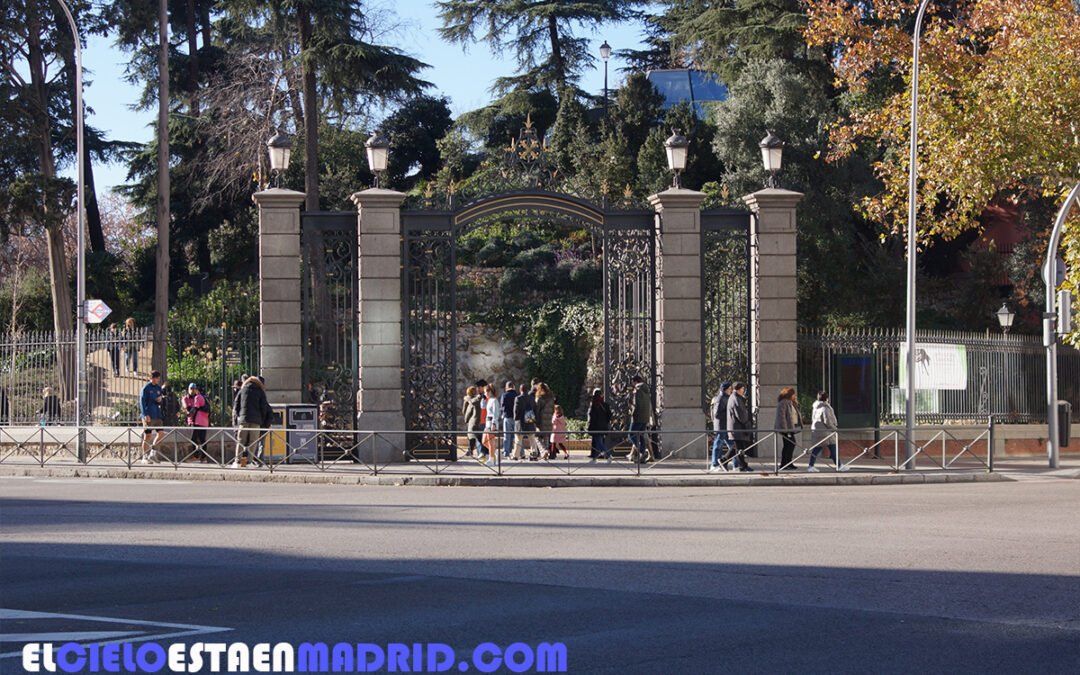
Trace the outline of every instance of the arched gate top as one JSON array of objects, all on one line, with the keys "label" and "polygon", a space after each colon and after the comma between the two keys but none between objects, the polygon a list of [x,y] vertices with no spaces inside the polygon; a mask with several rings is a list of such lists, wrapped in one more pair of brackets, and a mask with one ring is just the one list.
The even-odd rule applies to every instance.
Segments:
[{"label": "arched gate top", "polygon": [[480,219],[491,215],[512,211],[525,210],[558,214],[599,226],[604,224],[604,213],[589,202],[566,194],[542,191],[521,191],[494,195],[466,205],[452,215],[452,221],[455,228],[463,228]]}]

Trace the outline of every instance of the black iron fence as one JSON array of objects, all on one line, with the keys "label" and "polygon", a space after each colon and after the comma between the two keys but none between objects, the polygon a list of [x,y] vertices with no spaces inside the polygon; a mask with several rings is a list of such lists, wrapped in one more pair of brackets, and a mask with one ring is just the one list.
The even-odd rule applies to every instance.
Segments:
[{"label": "black iron fence", "polygon": [[[74,425],[74,411],[76,335],[74,331],[58,334],[48,331],[0,334],[0,425]],[[212,424],[231,423],[232,381],[247,373],[257,373],[259,368],[259,337],[257,328],[208,328],[200,331],[171,329],[167,343],[167,383],[179,401],[192,381],[202,387],[211,405]],[[106,329],[90,328],[87,337],[87,370],[88,398],[85,408],[86,421],[91,424],[133,425],[139,421],[138,398],[152,368],[153,336],[151,328],[140,328],[127,332],[112,332]],[[183,419],[166,421],[183,425]]]},{"label": "black iron fence", "polygon": [[[1001,423],[1046,422],[1046,353],[1040,336],[924,330],[916,333],[917,382],[935,381],[939,384],[916,390],[916,415],[918,422],[934,424],[984,421],[991,414]],[[820,389],[829,390],[835,407],[840,392],[850,401],[859,402],[879,423],[894,423],[904,420],[906,407],[905,336],[901,329],[873,329],[849,332],[801,331],[798,343],[798,383],[805,410],[810,410],[809,399]],[[1058,348],[1059,399],[1070,401],[1074,410],[1080,408],[1080,352],[1070,347]]]}]

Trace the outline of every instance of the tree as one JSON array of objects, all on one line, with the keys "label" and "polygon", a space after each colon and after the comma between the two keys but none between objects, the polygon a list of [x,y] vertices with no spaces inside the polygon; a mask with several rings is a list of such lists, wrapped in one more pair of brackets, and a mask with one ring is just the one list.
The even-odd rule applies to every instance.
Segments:
[{"label": "tree", "polygon": [[[923,31],[920,88],[918,219],[920,240],[938,236],[949,238],[978,227],[980,213],[995,197],[1008,191],[1011,199],[1022,199],[1024,194],[1063,197],[1066,186],[1080,174],[1080,144],[1076,143],[1076,111],[1080,109],[1080,15],[1073,0],[956,0],[939,8],[931,8]],[[861,201],[862,212],[900,234],[906,227],[911,55],[910,26],[915,3],[896,0],[809,0],[807,40],[833,51],[836,77],[847,90],[852,106],[849,117],[832,128],[830,159],[846,158],[868,143],[880,150],[873,167],[885,189]]]},{"label": "tree", "polygon": [[452,127],[452,119],[447,98],[420,96],[407,101],[383,121],[381,128],[390,140],[393,151],[390,156],[388,173],[392,182],[400,184],[412,170],[416,170],[420,179],[431,179],[439,169],[439,152],[437,143]]},{"label": "tree", "polygon": [[647,3],[637,0],[587,0],[569,3],[559,2],[533,2],[529,0],[444,0],[436,3],[442,23],[440,34],[447,41],[465,46],[477,42],[484,42],[498,55],[512,53],[518,65],[518,75],[498,79],[495,88],[502,94],[517,89],[543,88],[556,93],[576,82],[582,70],[590,66],[594,60],[586,39],[573,36],[573,30],[577,25],[595,28],[607,23],[625,21],[638,16],[636,8]]},{"label": "tree", "polygon": [[800,0],[669,0],[663,23],[672,33],[671,40],[676,49],[684,50],[694,67],[719,74],[721,81],[729,84],[734,82],[749,61],[777,59],[795,63],[810,70],[825,72],[823,52],[810,50],[802,34],[807,20]]}]

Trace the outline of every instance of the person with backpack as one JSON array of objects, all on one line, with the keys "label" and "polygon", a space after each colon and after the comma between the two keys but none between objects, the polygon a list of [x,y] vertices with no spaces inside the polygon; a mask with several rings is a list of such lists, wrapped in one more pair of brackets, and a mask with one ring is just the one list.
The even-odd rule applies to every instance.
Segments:
[{"label": "person with backpack", "polygon": [[179,413],[181,408],[180,403],[168,383],[164,383],[161,389],[161,409],[163,426],[168,427],[172,427],[177,426]]},{"label": "person with backpack", "polygon": [[468,449],[465,456],[473,456],[475,450],[477,458],[484,462],[481,440],[481,433],[483,429],[481,414],[483,407],[483,399],[477,386],[469,386],[463,398],[462,414],[468,441]]},{"label": "person with backpack", "polygon": [[714,432],[714,439],[711,447],[709,472],[718,472],[723,470],[722,458],[726,455],[730,445],[727,430],[727,405],[731,392],[731,382],[725,381],[721,385],[719,390],[712,400],[711,405],[711,415]]},{"label": "person with backpack", "polygon": [[209,427],[209,417],[210,407],[208,401],[195,382],[191,382],[188,387],[187,393],[182,399],[181,403],[186,416],[187,425],[191,428],[192,458],[204,463],[211,460],[205,449],[207,428]]},{"label": "person with backpack", "polygon": [[232,468],[246,468],[250,454],[251,461],[261,463],[259,450],[265,430],[269,429],[273,423],[273,411],[266,396],[264,378],[253,375],[245,380],[234,402],[234,423],[239,427],[234,459],[230,466]]},{"label": "person with backpack", "polygon": [[514,402],[515,437],[514,448],[514,460],[525,460],[525,447],[528,446],[532,451],[536,448],[534,435],[535,429],[535,421],[534,400],[529,388],[526,384],[520,384],[519,392]]}]

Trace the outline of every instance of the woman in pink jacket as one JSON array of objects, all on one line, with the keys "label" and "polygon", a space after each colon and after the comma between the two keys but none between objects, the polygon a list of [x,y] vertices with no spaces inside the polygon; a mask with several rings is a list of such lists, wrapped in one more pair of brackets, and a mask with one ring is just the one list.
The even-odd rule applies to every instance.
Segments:
[{"label": "woman in pink jacket", "polygon": [[559,450],[562,450],[568,460],[569,454],[567,446],[567,424],[563,409],[561,405],[555,405],[552,420],[552,433],[550,438],[551,446],[548,459],[554,459],[557,457]]},{"label": "woman in pink jacket", "polygon": [[182,400],[182,407],[186,415],[187,425],[192,428],[191,434],[192,448],[192,457],[202,462],[212,461],[205,450],[206,436],[206,429],[209,425],[209,404],[196,383],[190,383],[186,394]]}]

